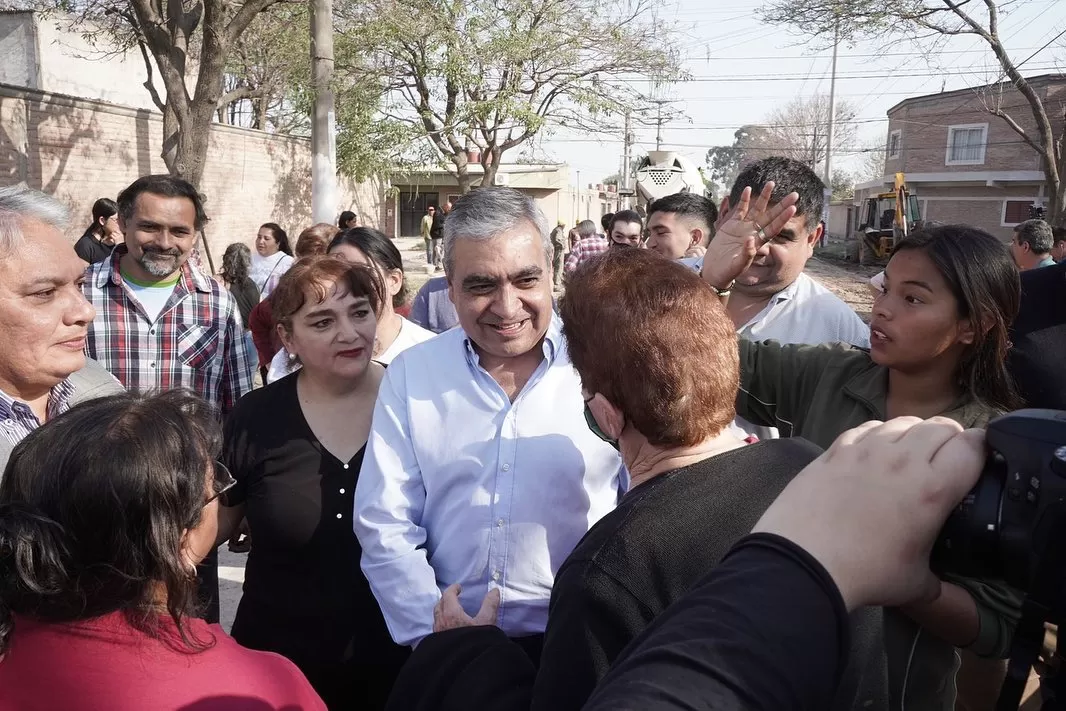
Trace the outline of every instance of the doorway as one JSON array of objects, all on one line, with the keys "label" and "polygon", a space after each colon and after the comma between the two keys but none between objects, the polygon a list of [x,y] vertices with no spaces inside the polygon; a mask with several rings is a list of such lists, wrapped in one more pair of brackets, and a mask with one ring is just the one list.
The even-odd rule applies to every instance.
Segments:
[{"label": "doorway", "polygon": [[425,214],[427,206],[439,207],[439,194],[435,192],[407,192],[401,191],[399,195],[399,218],[400,236],[407,237],[420,237],[420,227],[422,218]]}]

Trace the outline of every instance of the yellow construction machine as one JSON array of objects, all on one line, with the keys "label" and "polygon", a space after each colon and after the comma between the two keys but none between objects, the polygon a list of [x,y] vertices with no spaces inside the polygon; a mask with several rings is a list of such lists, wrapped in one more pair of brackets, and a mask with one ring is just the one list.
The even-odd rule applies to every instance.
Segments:
[{"label": "yellow construction machine", "polygon": [[922,219],[917,197],[908,190],[903,173],[896,173],[894,190],[869,197],[863,206],[857,236],[859,243],[859,264],[884,263],[891,254],[897,242],[921,227]]}]

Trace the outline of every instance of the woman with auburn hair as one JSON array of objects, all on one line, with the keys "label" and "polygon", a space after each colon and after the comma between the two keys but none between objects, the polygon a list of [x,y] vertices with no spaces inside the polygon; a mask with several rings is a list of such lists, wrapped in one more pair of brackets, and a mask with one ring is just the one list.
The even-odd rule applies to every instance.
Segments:
[{"label": "woman with auburn hair", "polygon": [[377,322],[386,291],[376,271],[321,255],[298,261],[282,278],[271,300],[279,334],[286,350],[302,363],[301,370],[242,397],[224,425],[223,460],[238,482],[225,501],[224,513],[230,522],[246,517],[254,542],[248,559],[243,594],[232,630],[233,638],[247,647],[280,653],[298,666],[331,709],[382,708],[407,651],[393,644],[382,615],[358,564],[362,552],[353,530],[354,491],[370,429],[371,416],[385,367],[371,360]]},{"label": "woman with auburn hair", "polygon": [[[968,428],[984,427],[991,417],[1021,406],[1006,366],[1009,327],[1021,302],[1019,273],[1009,253],[996,238],[974,227],[948,225],[923,229],[898,242],[886,269],[883,286],[872,307],[870,351],[839,344],[815,346],[740,341],[741,382],[736,413],[753,424],[778,427],[783,436],[800,436],[826,447],[845,431],[870,420],[885,420],[902,416],[947,417]],[[893,708],[936,709],[953,707],[956,693],[956,648],[985,659],[1001,659],[1008,655],[1021,601],[1020,595],[1001,582],[946,576],[935,601],[884,610],[883,641],[890,687],[887,700]],[[774,186],[770,182],[752,204],[750,187],[708,248],[702,278],[723,298],[780,228],[770,223],[768,205]],[[791,207],[794,192],[773,209]],[[994,661],[986,670],[1002,671]]]},{"label": "woman with auburn hair", "polygon": [[179,390],[150,395],[120,394],[79,404],[28,435],[14,450],[0,487],[0,710],[75,709],[82,711],[176,711],[194,708],[285,708],[311,711],[326,708],[296,667],[285,658],[241,648],[218,627],[198,619],[196,566],[216,544],[219,503],[234,482],[226,468],[215,461],[221,438],[213,409],[192,394]]},{"label": "woman with auburn hair", "polygon": [[[544,645],[532,697],[532,709],[579,710],[627,644],[716,565],[735,542],[744,537],[790,480],[821,453],[817,447],[798,439],[748,444],[730,430],[740,372],[735,329],[712,290],[690,269],[647,249],[614,249],[572,272],[560,308],[568,352],[582,382],[588,428],[619,450],[630,476],[629,487],[618,506],[594,525],[558,569],[552,591]],[[448,612],[455,594],[449,588],[438,607],[439,619],[455,619]],[[840,708],[849,709],[855,680],[846,678]],[[426,640],[415,653],[418,660],[444,641]]]}]

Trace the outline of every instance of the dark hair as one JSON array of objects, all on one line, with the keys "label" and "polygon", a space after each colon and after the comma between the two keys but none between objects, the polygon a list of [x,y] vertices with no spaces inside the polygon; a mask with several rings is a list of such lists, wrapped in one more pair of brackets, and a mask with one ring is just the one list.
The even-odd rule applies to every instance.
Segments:
[{"label": "dark hair", "polygon": [[90,400],[74,407],[29,434],[14,448],[0,484],[0,653],[5,649],[14,630],[12,613],[51,623],[73,622],[122,611],[131,625],[153,637],[177,644],[160,624],[155,610],[160,584],[166,590],[166,610],[179,630],[181,646],[198,651],[210,644],[190,637],[183,619],[196,615],[197,580],[182,558],[181,541],[183,531],[199,525],[205,503],[206,478],[222,444],[215,409],[188,391],[174,390],[155,394],[126,393]]},{"label": "dark hair", "polygon": [[306,303],[308,290],[312,291],[316,303],[322,303],[330,294],[335,284],[341,283],[352,296],[367,298],[375,314],[380,314],[385,288],[377,272],[369,267],[349,263],[339,259],[323,255],[318,255],[299,260],[282,276],[271,295],[272,314],[275,322],[291,334],[293,317]]},{"label": "dark hair", "polygon": [[775,185],[770,202],[775,205],[792,192],[796,192],[799,197],[796,206],[796,216],[803,216],[806,220],[806,229],[812,233],[822,219],[825,197],[824,193],[825,185],[815,172],[805,163],[787,157],[768,157],[750,164],[741,171],[735,181],[730,192],[729,201],[731,207],[736,206],[745,187],[751,187],[753,198],[759,194],[767,182],[773,181]]},{"label": "dark hair", "polygon": [[312,256],[325,254],[329,243],[340,230],[335,226],[328,223],[318,223],[303,230],[297,239],[295,249],[295,257],[300,259]]},{"label": "dark hair", "polygon": [[357,217],[356,213],[347,210],[340,213],[338,221],[338,227],[343,230],[349,228],[349,222]]},{"label": "dark hair", "polygon": [[269,230],[279,246],[279,250],[290,257],[293,253],[287,233],[278,224],[270,222],[271,223],[265,223],[260,226],[260,230],[265,228]]},{"label": "dark hair", "polygon": [[333,238],[327,249],[327,253],[331,252],[340,245],[347,245],[357,248],[381,269],[385,271],[399,270],[403,276],[400,289],[392,298],[392,304],[394,308],[402,306],[407,302],[408,288],[403,267],[402,256],[395,244],[385,235],[376,229],[365,227],[356,227],[342,231]]},{"label": "dark hair", "polygon": [[229,284],[242,285],[248,278],[251,257],[249,247],[242,243],[233,243],[228,245],[223,255],[220,274]]},{"label": "dark hair", "polygon": [[957,384],[970,396],[1002,411],[1014,410],[1022,404],[1006,366],[1007,354],[1010,347],[1008,331],[1019,309],[1020,297],[1020,280],[1018,268],[1000,240],[979,229],[962,225],[948,225],[921,230],[898,242],[894,251],[919,250],[927,256],[948,284],[956,300],[959,317],[971,321],[975,332],[975,340],[959,360],[956,369]]},{"label": "dark hair", "polygon": [[609,235],[613,218],[615,213],[605,213],[601,218],[600,222],[601,226],[604,231],[605,235]]},{"label": "dark hair", "polygon": [[1051,226],[1043,220],[1033,219],[1022,222],[1013,228],[1019,244],[1028,244],[1033,254],[1042,255],[1049,253],[1056,241]]},{"label": "dark hair", "polygon": [[[580,267],[569,277],[560,310],[568,351],[587,393],[600,393],[624,413],[626,419],[655,446],[692,446],[721,431],[733,420],[739,379],[739,361],[736,330],[715,293],[695,271],[681,264],[644,249],[613,249]],[[641,377],[633,377],[633,363],[641,363]]]},{"label": "dark hair", "polygon": [[92,209],[92,225],[90,229],[99,234],[102,229],[99,223],[100,219],[108,219],[118,213],[118,206],[116,202],[109,198],[100,198],[94,202]]},{"label": "dark hair", "polygon": [[697,219],[704,224],[707,239],[711,236],[719,212],[713,201],[701,195],[694,193],[676,193],[661,198],[652,202],[647,209],[647,216],[649,220],[654,213],[658,212],[676,214],[685,217]]},{"label": "dark hair", "polygon": [[1066,227],[1052,227],[1053,237],[1053,243],[1057,243],[1061,241],[1066,241]]},{"label": "dark hair", "polygon": [[643,221],[639,214],[632,210],[623,210],[613,214],[607,229],[607,236],[610,237],[616,223],[633,223],[640,224],[643,228]]},{"label": "dark hair", "polygon": [[192,184],[181,178],[166,174],[143,176],[139,178],[118,194],[117,205],[118,211],[124,221],[128,221],[132,219],[135,204],[138,196],[144,193],[169,197],[186,198],[193,203],[195,214],[194,228],[198,231],[202,230],[208,220],[203,204],[203,199]]}]

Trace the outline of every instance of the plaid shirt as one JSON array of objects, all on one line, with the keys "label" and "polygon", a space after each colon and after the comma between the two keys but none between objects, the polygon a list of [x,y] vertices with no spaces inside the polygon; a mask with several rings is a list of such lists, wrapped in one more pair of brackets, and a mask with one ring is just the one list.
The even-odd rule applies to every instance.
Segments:
[{"label": "plaid shirt", "polygon": [[607,252],[610,247],[610,241],[597,235],[584,238],[577,242],[571,251],[565,263],[564,271],[568,273],[571,272],[590,259]]},{"label": "plaid shirt", "polygon": [[89,327],[86,354],[99,362],[129,390],[138,391],[186,388],[218,407],[223,415],[228,413],[242,396],[252,389],[254,354],[248,351],[238,310],[229,291],[186,262],[172,294],[155,321],[150,321],[143,306],[125,285],[119,269],[120,260],[127,251],[124,246],[118,246],[110,259],[89,267],[84,288],[86,297],[96,309],[96,318]]},{"label": "plaid shirt", "polygon": [[[0,389],[0,435],[12,445],[16,445],[42,424],[27,404],[16,400]],[[47,418],[50,420],[69,409],[71,397],[74,391],[73,386],[67,378],[55,386],[50,391],[46,407]]]}]

